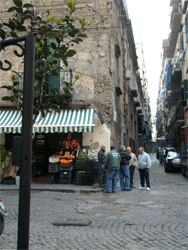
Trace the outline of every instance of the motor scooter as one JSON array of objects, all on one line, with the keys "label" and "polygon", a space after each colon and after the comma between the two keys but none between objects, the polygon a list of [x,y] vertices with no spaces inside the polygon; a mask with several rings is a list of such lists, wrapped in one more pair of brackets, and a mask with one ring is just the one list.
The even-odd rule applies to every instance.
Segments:
[{"label": "motor scooter", "polygon": [[0,236],[2,234],[4,229],[5,225],[4,217],[9,215],[8,214],[8,213],[6,209],[5,208],[4,202],[3,204],[1,197],[0,199]]}]

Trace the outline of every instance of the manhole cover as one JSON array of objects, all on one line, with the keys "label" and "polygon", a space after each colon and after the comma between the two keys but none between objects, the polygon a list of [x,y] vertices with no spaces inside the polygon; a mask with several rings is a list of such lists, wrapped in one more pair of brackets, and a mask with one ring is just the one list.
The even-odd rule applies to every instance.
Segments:
[{"label": "manhole cover", "polygon": [[92,222],[92,221],[85,219],[67,219],[65,220],[52,223],[54,226],[90,226]]}]

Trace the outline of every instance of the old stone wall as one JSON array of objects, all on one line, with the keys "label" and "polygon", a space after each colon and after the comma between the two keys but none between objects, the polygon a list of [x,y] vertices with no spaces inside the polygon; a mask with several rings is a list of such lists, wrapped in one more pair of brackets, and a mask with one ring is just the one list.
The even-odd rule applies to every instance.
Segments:
[{"label": "old stone wall", "polygon": [[[85,18],[87,23],[86,29],[84,31],[87,37],[82,44],[72,46],[78,53],[72,58],[70,58],[68,67],[72,69],[74,76],[79,75],[80,79],[76,81],[74,86],[75,90],[73,100],[73,104],[89,104],[91,108],[96,108],[96,113],[100,113],[103,115],[105,122],[111,133],[111,145],[115,145],[119,150],[119,146],[123,143],[123,135],[128,129],[128,122],[126,129],[124,124],[125,120],[123,116],[127,115],[127,120],[132,119],[132,123],[129,125],[130,131],[129,138],[127,134],[127,141],[132,136],[135,140],[136,134],[136,112],[133,99],[129,98],[127,83],[125,80],[125,53],[129,52],[124,50],[125,42],[127,38],[126,28],[122,24],[122,19],[119,6],[120,0],[77,0],[77,10],[73,17],[77,22],[79,18]],[[64,16],[66,12],[66,6],[67,0],[43,0],[39,1],[33,0],[27,1],[23,0],[24,3],[28,2],[33,4],[40,15],[45,17],[45,10],[48,9],[51,11],[51,15],[60,18]],[[120,46],[120,55],[118,59],[118,84],[122,92],[122,95],[117,95],[115,88],[116,81],[115,68],[115,62],[116,58],[115,53],[115,45]],[[2,21],[6,21],[8,17],[5,10],[12,5],[12,1],[0,1],[2,7],[0,11]],[[8,83],[8,76],[6,71],[0,80],[0,85],[4,82]],[[21,71],[21,64],[18,60],[18,70]],[[129,113],[125,113],[125,108],[130,109]],[[125,97],[127,100],[127,105],[125,105]],[[12,55],[12,51],[8,53]]]}]

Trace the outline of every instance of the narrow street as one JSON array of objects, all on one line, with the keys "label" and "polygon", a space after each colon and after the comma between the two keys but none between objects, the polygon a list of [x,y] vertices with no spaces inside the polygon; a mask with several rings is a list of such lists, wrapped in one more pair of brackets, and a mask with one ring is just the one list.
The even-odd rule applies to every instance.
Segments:
[{"label": "narrow street", "polygon": [[[165,173],[163,166],[159,164],[154,154],[151,154],[152,166],[150,173],[151,191],[137,189],[140,187],[138,170],[135,174],[135,187],[132,192],[122,192],[119,187],[117,193],[111,194],[106,194],[101,192],[95,193],[80,193],[42,192],[32,191],[31,198],[30,239],[30,250],[54,249],[113,249],[140,250],[144,249],[155,250],[161,249],[162,250],[188,250],[188,180],[182,176],[179,172]],[[5,250],[16,249],[17,245],[18,191],[0,191],[0,196],[5,204],[9,214],[6,221],[4,233],[0,237],[0,249]]]}]

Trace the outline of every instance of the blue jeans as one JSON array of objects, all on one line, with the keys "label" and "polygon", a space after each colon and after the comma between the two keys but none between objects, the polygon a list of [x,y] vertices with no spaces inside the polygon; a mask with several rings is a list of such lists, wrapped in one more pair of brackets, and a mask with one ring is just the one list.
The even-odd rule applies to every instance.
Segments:
[{"label": "blue jeans", "polygon": [[134,184],[134,177],[135,167],[134,166],[130,166],[129,168],[130,174],[130,186],[131,188]]},{"label": "blue jeans", "polygon": [[111,189],[112,187],[112,191],[115,192],[117,188],[117,184],[118,172],[117,170],[108,170],[107,173],[107,185],[106,190],[107,192],[111,192]]},{"label": "blue jeans", "polygon": [[163,162],[163,155],[159,155],[159,161],[161,165]]},{"label": "blue jeans", "polygon": [[120,166],[120,182],[121,190],[126,190],[130,189],[130,175],[129,166],[127,165],[123,166]]},{"label": "blue jeans", "polygon": [[106,182],[106,171],[102,169],[102,167],[100,164],[99,169],[99,184],[100,186],[104,186]]},{"label": "blue jeans", "polygon": [[142,187],[145,187],[145,181],[147,186],[148,187],[150,188],[149,173],[149,169],[147,168],[143,169],[139,169],[140,177],[140,183]]}]

